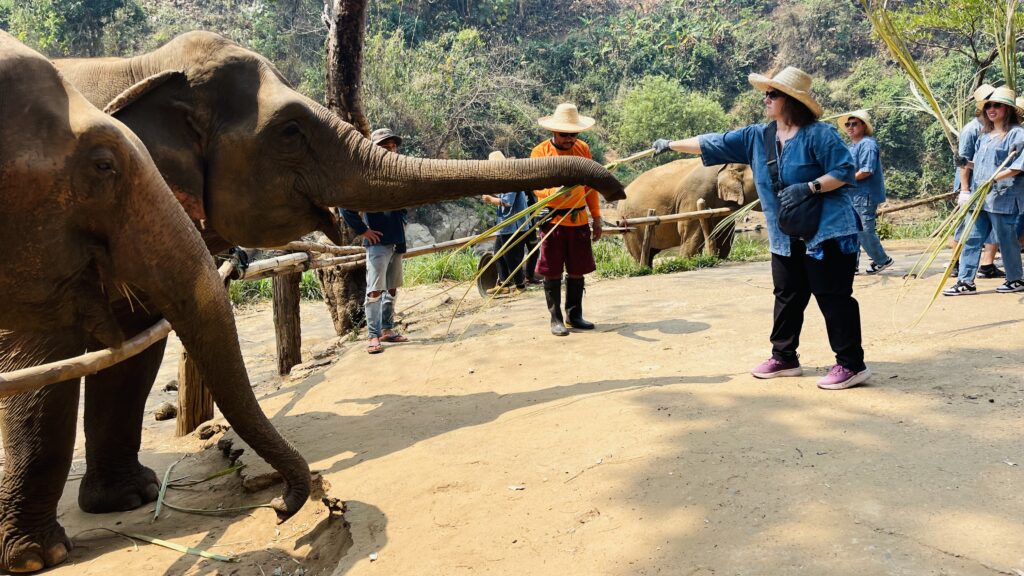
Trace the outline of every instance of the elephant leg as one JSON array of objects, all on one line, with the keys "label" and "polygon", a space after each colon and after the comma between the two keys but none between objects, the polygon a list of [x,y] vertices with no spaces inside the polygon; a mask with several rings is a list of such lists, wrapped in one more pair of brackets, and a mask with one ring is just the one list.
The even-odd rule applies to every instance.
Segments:
[{"label": "elephant leg", "polygon": [[166,343],[164,338],[138,355],[87,378],[85,393],[86,472],[80,487],[78,499],[80,508],[85,512],[98,513],[132,510],[156,499],[159,491],[159,482],[155,473],[140,463],[138,457],[145,403],[161,363]]},{"label": "elephant leg", "polygon": [[[71,543],[57,519],[57,509],[72,461],[77,420],[80,380],[57,383],[35,391],[0,399],[0,427],[5,453],[4,474],[0,489],[0,572],[22,573],[36,571],[65,562],[71,549]],[[84,349],[84,344],[60,342],[41,336],[0,331],[0,373],[74,356]]]}]

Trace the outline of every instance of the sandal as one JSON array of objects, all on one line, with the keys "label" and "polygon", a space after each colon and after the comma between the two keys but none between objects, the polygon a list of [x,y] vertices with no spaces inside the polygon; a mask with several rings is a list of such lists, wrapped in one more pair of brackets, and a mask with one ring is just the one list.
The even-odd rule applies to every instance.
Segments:
[{"label": "sandal", "polygon": [[370,354],[377,354],[383,352],[383,348],[381,344],[381,339],[376,338],[372,338],[366,348],[367,352]]},{"label": "sandal", "polygon": [[396,343],[402,343],[410,341],[407,337],[396,332],[391,334],[381,336],[380,339],[381,342]]}]

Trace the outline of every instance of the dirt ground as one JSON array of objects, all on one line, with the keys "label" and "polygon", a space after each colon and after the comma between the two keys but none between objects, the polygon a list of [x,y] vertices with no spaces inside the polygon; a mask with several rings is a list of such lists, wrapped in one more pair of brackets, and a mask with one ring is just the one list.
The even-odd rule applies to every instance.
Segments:
[{"label": "dirt ground", "polygon": [[[304,574],[365,575],[544,574],[619,575],[832,574],[967,575],[1024,574],[1024,297],[994,293],[998,280],[979,280],[980,295],[940,299],[917,327],[907,326],[926,304],[935,282],[922,280],[897,304],[902,278],[917,253],[911,243],[889,243],[898,264],[880,277],[856,277],[868,363],[874,373],[869,385],[841,392],[822,392],[813,385],[832,363],[821,316],[813,304],[808,309],[801,352],[806,376],[760,382],[746,372],[768,355],[772,302],[769,263],[731,264],[701,271],[589,283],[585,306],[598,330],[558,339],[548,334],[543,294],[538,290],[482,308],[474,289],[447,330],[462,289],[440,296],[438,286],[403,290],[398,309],[423,301],[403,314],[411,341],[370,357],[362,341],[337,341],[322,303],[303,303],[304,366],[291,378],[277,378],[270,305],[239,311],[239,329],[250,372],[266,413],[330,483],[330,494],[347,502],[347,526],[312,501],[294,518],[276,527],[269,509],[205,517],[166,509],[154,523],[152,506],[124,514],[86,515],[76,507],[77,480],[68,481],[60,518],[77,543],[70,562],[50,575]],[[147,414],[142,461],[161,474],[184,455],[172,474],[201,476],[227,466],[220,452],[195,438],[174,438],[174,421],[156,422]],[[246,495],[233,475],[189,491],[169,490],[168,501],[181,506],[216,508],[268,502],[276,488]],[[204,560],[94,530],[97,526],[138,533],[239,557],[239,564]],[[177,345],[172,342],[149,407],[176,399],[161,386],[175,377]],[[76,471],[83,466],[80,437]]]}]

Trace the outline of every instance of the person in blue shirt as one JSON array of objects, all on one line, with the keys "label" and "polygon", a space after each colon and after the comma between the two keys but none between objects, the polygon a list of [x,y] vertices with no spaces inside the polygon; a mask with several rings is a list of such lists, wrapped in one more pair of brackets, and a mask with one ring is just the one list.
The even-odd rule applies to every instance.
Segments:
[{"label": "person in blue shirt", "polygon": [[855,177],[856,181],[850,188],[853,204],[860,217],[863,228],[859,234],[859,240],[862,248],[871,260],[866,270],[866,274],[876,274],[893,265],[893,259],[887,255],[876,232],[877,218],[877,207],[886,200],[883,172],[878,144],[873,135],[874,130],[867,110],[857,110],[840,116],[837,125],[844,129],[851,143],[848,147],[856,170]]},{"label": "person in blue shirt", "polygon": [[[360,213],[342,209],[341,214],[345,222],[357,233],[366,249],[367,274],[365,308],[369,339],[367,353],[375,354],[383,351],[382,342],[407,342],[408,338],[394,331],[394,308],[397,297],[397,288],[403,284],[402,255],[406,252],[405,225],[407,211],[403,209],[385,212]],[[381,128],[371,133],[371,141],[391,152],[397,152],[402,139],[387,128]]]},{"label": "person in blue shirt", "polygon": [[963,167],[961,178],[961,190],[975,190],[991,179],[991,188],[985,199],[974,226],[963,243],[957,282],[942,292],[948,297],[976,293],[975,277],[980,259],[983,241],[994,231],[1003,256],[1006,281],[995,290],[1000,293],[1024,292],[1024,275],[1016,226],[1018,213],[1024,212],[1024,178],[1019,177],[1024,168],[1024,130],[1021,126],[1016,104],[1016,95],[1009,87],[997,87],[990,96],[976,103],[983,112],[981,120],[983,126],[974,151],[973,168]]},{"label": "person in blue shirt", "polygon": [[[527,230],[526,216],[511,220],[512,216],[525,210],[527,206],[526,192],[520,191],[489,195],[482,195],[481,200],[496,207],[496,224],[505,224],[498,232],[493,250],[496,255],[507,245],[508,249],[497,261],[498,285],[488,290],[488,294],[511,294],[525,289],[525,279],[523,263],[525,243],[519,239],[524,238]],[[494,150],[487,159],[494,161],[505,160],[504,153]],[[511,275],[512,285],[507,282]]]},{"label": "person in blue shirt", "polygon": [[[757,124],[720,134],[708,134],[675,141],[660,139],[652,143],[657,154],[670,150],[701,155],[704,164],[749,163],[768,228],[775,301],[773,326],[771,334],[772,356],[750,372],[759,379],[803,375],[797,352],[805,308],[813,294],[824,317],[830,344],[837,362],[817,384],[819,388],[831,390],[850,388],[864,382],[872,375],[864,360],[858,304],[852,294],[860,225],[850,197],[843,186],[854,183],[855,167],[849,152],[834,126],[816,120],[823,111],[810,92],[812,80],[807,73],[789,66],[772,78],[752,73],[748,79],[756,90],[765,92],[763,101],[768,124]],[[811,238],[789,237],[779,227],[780,208],[804,201],[812,194],[821,194],[822,208],[818,230]],[[777,138],[767,146],[775,146],[780,184],[776,193],[767,161],[765,131],[774,123]]]},{"label": "person in blue shirt", "polygon": [[[958,139],[958,155],[956,161],[957,168],[952,190],[959,192],[958,199],[958,204],[966,203],[971,196],[970,188],[961,189],[962,167],[973,168],[973,160],[978,139],[982,130],[982,124],[981,120],[982,110],[978,107],[974,118],[961,129]],[[998,246],[994,231],[985,242],[980,261],[978,275],[984,278],[1005,278],[1005,273],[994,264]],[[973,91],[973,99],[977,102],[982,102],[991,96],[995,88],[988,84],[983,84]],[[953,249],[961,240],[965,224],[963,221],[954,232],[953,243]],[[950,277],[959,277],[959,263],[955,263],[951,270]],[[969,171],[968,180],[972,180]]]}]

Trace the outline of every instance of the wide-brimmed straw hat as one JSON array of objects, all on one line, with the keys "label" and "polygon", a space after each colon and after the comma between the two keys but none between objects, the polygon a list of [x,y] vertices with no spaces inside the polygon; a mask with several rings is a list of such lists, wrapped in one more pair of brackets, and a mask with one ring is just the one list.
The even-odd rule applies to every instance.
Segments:
[{"label": "wide-brimmed straw hat", "polygon": [[380,128],[372,132],[370,138],[372,143],[376,145],[390,139],[395,140],[396,144],[401,145],[403,139],[392,132],[391,128]]},{"label": "wide-brimmed straw hat", "polygon": [[496,151],[489,152],[488,160],[492,161],[496,161],[505,160],[506,156],[500,151]]},{"label": "wide-brimmed straw hat", "polygon": [[994,89],[988,97],[977,101],[976,105],[979,110],[983,109],[986,102],[997,102],[1016,109],[1016,95],[1014,91],[1008,87],[1004,86],[999,87]]},{"label": "wide-brimmed straw hat", "polygon": [[975,89],[972,95],[973,99],[977,102],[980,102],[990,97],[995,89],[994,87],[986,83],[981,85]]},{"label": "wide-brimmed straw hat", "polygon": [[595,119],[591,117],[580,115],[575,105],[571,103],[563,103],[558,105],[554,113],[549,116],[542,117],[538,120],[538,124],[543,128],[552,132],[577,133],[584,131],[592,127],[595,123]]},{"label": "wide-brimmed straw hat", "polygon": [[1024,115],[1024,97],[1018,96],[1015,101],[1017,110],[1019,115]]},{"label": "wide-brimmed straw hat", "polygon": [[873,135],[873,128],[868,111],[863,109],[859,109],[840,116],[838,119],[837,124],[840,129],[845,128],[845,123],[851,118],[857,118],[865,124],[865,135]]},{"label": "wide-brimmed straw hat", "polygon": [[822,108],[813,97],[810,92],[812,81],[811,75],[795,67],[789,66],[771,78],[760,74],[754,73],[749,74],[748,80],[758,91],[767,91],[775,89],[788,95],[808,107],[816,118],[821,116]]}]

